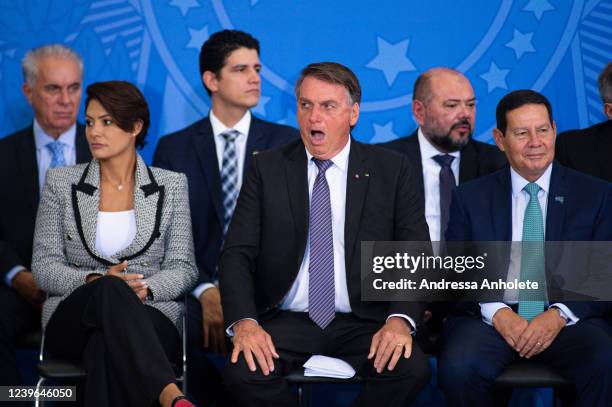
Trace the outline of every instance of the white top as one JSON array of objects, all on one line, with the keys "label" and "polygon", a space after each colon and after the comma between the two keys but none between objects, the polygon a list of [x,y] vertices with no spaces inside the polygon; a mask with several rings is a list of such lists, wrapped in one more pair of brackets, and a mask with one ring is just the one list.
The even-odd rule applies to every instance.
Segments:
[{"label": "white top", "polygon": [[[512,203],[512,241],[517,242],[522,241],[523,226],[524,216],[530,197],[528,192],[523,189],[530,182],[520,175],[511,167]],[[506,290],[504,293],[504,302],[492,302],[480,304],[481,312],[484,322],[491,325],[494,314],[500,309],[509,306],[506,304],[517,304],[519,294],[518,290]],[[552,168],[552,163],[535,183],[541,188],[538,194],[538,200],[545,226],[546,222],[548,197]],[[520,272],[521,260],[520,245],[513,244],[511,249],[510,262],[507,277],[507,281],[520,280]],[[566,305],[560,303],[550,304],[559,308],[570,320],[568,324],[573,324],[579,320]]]},{"label": "white top", "polygon": [[[431,242],[436,242],[440,241],[441,235],[440,216],[441,218],[440,203],[440,195],[439,176],[442,167],[432,157],[442,154],[446,154],[436,149],[423,134],[420,127],[417,133],[422,163],[424,187],[425,209],[425,215],[429,230]],[[451,163],[451,169],[455,178],[456,185],[460,184],[459,183],[460,151],[447,153],[455,158]]]},{"label": "white top", "polygon": [[136,236],[136,223],[135,212],[132,208],[131,210],[115,212],[107,212],[99,211],[98,214],[95,245],[97,252],[107,257],[111,257],[130,245]]}]

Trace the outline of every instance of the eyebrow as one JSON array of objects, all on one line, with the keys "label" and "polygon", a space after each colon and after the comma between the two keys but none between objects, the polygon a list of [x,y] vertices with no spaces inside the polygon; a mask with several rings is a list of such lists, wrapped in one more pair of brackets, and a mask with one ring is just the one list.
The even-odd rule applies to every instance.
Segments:
[{"label": "eyebrow", "polygon": [[[112,119],[111,115],[109,114],[104,114],[99,116],[98,115],[98,119],[108,118],[107,117]],[[92,118],[92,116],[86,114],[86,118]]]},{"label": "eyebrow", "polygon": [[[452,98],[444,100],[444,102],[459,102],[463,101],[461,99]],[[475,99],[477,98],[473,97],[464,101],[469,102],[471,102],[477,100]]]}]

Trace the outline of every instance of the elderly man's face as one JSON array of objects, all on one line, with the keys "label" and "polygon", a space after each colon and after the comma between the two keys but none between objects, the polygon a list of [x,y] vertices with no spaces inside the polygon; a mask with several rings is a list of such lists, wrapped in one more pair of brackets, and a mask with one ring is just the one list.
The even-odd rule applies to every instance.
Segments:
[{"label": "elderly man's face", "polygon": [[413,113],[425,136],[433,145],[443,152],[457,151],[468,142],[474,129],[475,115],[475,99],[474,92],[470,83],[464,76],[450,72],[436,72],[431,79],[431,99],[426,102],[415,100],[413,104]]},{"label": "elderly man's face", "polygon": [[300,87],[298,100],[297,117],[302,139],[307,149],[315,158],[323,160],[331,159],[341,151],[348,142],[351,127],[356,124],[359,114],[359,107],[358,103],[350,104],[347,89],[340,85],[330,83],[311,77],[306,77]]},{"label": "elderly man's face", "polygon": [[550,122],[546,106],[542,104],[527,104],[506,113],[507,123],[507,128],[504,134],[500,129],[494,129],[494,136],[496,143],[501,150],[505,152],[507,158],[513,169],[524,178],[531,182],[536,181],[546,170],[554,158],[556,130],[554,122]]},{"label": "elderly man's face", "polygon": [[77,63],[72,59],[52,56],[40,59],[38,69],[38,76],[32,86],[26,83],[23,88],[25,96],[32,107],[38,122],[45,132],[53,137],[57,137],[71,127],[76,121],[81,99],[82,87],[82,74]]}]

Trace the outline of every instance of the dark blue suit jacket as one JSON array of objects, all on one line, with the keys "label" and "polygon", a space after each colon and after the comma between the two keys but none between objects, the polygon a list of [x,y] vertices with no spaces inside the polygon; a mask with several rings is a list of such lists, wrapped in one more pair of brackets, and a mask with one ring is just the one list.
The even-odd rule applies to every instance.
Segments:
[{"label": "dark blue suit jacket", "polygon": [[[196,260],[200,274],[198,284],[213,281],[222,243],[223,210],[219,166],[216,153],[214,137],[210,119],[206,117],[181,130],[160,139],[154,155],[153,165],[162,168],[184,173],[187,175],[189,186],[189,196],[194,239]],[[300,137],[297,129],[264,121],[252,116],[247,142],[244,170],[248,168],[251,156],[261,151],[284,145]]]},{"label": "dark blue suit jacket", "polygon": [[[612,241],[612,185],[604,181],[562,166],[553,161],[548,199],[545,231],[546,241]],[[454,190],[451,207],[449,224],[446,234],[447,241],[509,241],[512,237],[512,193],[510,167],[506,167],[489,175],[461,185]],[[580,318],[602,315],[610,305],[602,303],[577,303],[566,304]],[[547,277],[551,278],[549,273],[555,268],[555,257],[547,255]]]}]

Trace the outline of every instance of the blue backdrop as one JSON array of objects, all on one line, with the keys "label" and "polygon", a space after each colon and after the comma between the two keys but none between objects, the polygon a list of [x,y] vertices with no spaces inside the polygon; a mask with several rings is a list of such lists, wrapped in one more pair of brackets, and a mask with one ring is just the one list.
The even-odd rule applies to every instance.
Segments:
[{"label": "blue backdrop", "polygon": [[200,83],[197,60],[200,46],[209,34],[224,28],[237,28],[253,33],[262,43],[262,98],[254,113],[269,120],[296,125],[293,84],[301,68],[312,61],[332,60],[346,64],[356,72],[364,89],[361,119],[354,131],[355,137],[365,142],[380,142],[409,134],[415,127],[410,108],[412,86],[419,73],[432,66],[447,65],[464,72],[472,82],[478,99],[476,138],[490,142],[496,103],[510,89],[529,88],[541,91],[551,99],[559,130],[586,126],[603,120],[596,82],[598,73],[612,57],[612,0],[505,0],[435,1],[361,0],[73,0],[0,0],[0,138],[31,123],[32,113],[21,92],[22,78],[19,63],[27,49],[51,42],[63,42],[80,51],[85,63],[85,85],[98,80],[123,79],[139,84],[151,105],[152,125],[144,157],[150,159],[158,137],[183,127],[207,114],[210,102]]}]

